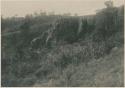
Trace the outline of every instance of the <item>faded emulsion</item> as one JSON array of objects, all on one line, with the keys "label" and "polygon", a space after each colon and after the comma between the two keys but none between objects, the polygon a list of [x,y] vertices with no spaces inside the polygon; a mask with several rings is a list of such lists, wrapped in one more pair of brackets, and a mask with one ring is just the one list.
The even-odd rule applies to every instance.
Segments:
[{"label": "faded emulsion", "polygon": [[[53,0],[53,2],[41,1],[38,0],[34,1],[9,1],[5,0],[7,1],[2,1],[2,7],[1,28],[1,86],[4,87],[123,87],[124,85],[124,5],[122,5],[122,0],[119,0],[120,4],[115,0],[108,0],[104,1],[98,0],[75,0],[61,1]],[[19,16],[13,16],[16,12]],[[43,12],[38,10],[42,8]],[[19,6],[23,4],[25,6]],[[73,5],[75,7],[69,7]]]}]

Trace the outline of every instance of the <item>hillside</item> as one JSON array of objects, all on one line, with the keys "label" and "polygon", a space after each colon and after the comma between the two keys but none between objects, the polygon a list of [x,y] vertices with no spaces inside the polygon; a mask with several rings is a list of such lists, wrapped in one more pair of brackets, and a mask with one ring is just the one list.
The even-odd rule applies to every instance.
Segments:
[{"label": "hillside", "polygon": [[1,24],[2,26],[2,36],[1,34],[2,42],[2,60],[1,58],[2,64],[2,76],[2,80],[1,84],[5,87],[13,87],[40,86],[73,87],[114,87],[120,87],[124,86],[124,79],[123,81],[124,73],[124,15],[124,6],[120,6],[122,7],[117,7],[105,8],[101,10],[94,15],[82,16],[76,16],[54,15],[39,15],[35,16],[29,15],[25,17],[21,18],[16,17],[8,18],[2,18]]},{"label": "hillside", "polygon": [[[100,87],[117,87],[115,86],[120,87],[118,86],[122,87],[124,84],[123,71],[124,73],[124,59],[123,55],[124,53],[122,48],[117,49],[112,51],[108,56],[101,57],[97,60],[93,59],[95,60],[90,61],[87,65],[84,63],[82,63],[77,66],[71,64],[61,73],[63,74],[59,76],[59,79],[52,78],[57,75],[58,74],[52,73],[50,79],[50,80],[45,81],[37,80],[37,81],[34,85],[34,87],[47,86],[64,86],[80,87],[85,86],[89,87],[93,86]],[[52,76],[53,74],[54,76]]]}]

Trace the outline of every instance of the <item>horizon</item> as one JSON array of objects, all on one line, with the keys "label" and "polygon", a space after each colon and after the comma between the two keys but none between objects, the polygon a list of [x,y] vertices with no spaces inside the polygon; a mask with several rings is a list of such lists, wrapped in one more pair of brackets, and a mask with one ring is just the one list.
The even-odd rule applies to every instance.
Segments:
[{"label": "horizon", "polygon": [[[4,1],[2,0],[1,2],[2,15],[4,18],[16,16],[19,17],[25,17],[27,15],[37,13],[39,14],[41,12],[46,12],[47,14],[53,12],[56,14],[61,14],[61,15],[66,13],[70,13],[72,15],[77,14],[78,16],[91,15],[96,13],[96,11],[101,9],[105,8],[104,2],[109,0],[50,0],[52,1],[46,0],[40,0],[42,1],[36,0],[37,1],[29,0],[24,0],[26,1],[22,0],[23,1],[19,0],[15,1],[16,0],[4,0]],[[118,7],[119,6],[124,5],[124,0],[111,0],[114,2],[114,6]]]}]

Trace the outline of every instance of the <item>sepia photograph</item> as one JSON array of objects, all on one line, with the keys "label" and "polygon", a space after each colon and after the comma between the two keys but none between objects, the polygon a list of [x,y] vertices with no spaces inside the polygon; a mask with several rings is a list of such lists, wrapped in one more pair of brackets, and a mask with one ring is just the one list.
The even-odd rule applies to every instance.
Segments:
[{"label": "sepia photograph", "polygon": [[1,86],[4,87],[124,87],[124,0],[1,0]]}]

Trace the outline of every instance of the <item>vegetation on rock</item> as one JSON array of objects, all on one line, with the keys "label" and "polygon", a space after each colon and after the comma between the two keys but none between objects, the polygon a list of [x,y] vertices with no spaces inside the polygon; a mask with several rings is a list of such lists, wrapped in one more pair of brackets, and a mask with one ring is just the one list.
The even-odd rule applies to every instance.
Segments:
[{"label": "vegetation on rock", "polygon": [[95,86],[111,86],[111,87],[115,86],[119,87],[123,86],[124,81],[123,80],[124,74],[123,76],[124,65],[123,61],[124,57],[123,58],[124,53],[123,49],[124,41],[124,7],[122,6],[120,7],[112,7],[103,9],[94,15],[90,16],[75,16],[53,15],[49,15],[43,14],[45,15],[30,16],[30,15],[23,18],[14,17],[12,18],[5,18],[7,19],[2,18],[1,24],[2,28],[2,60],[1,58],[2,64],[2,77],[1,75],[2,81],[2,86],[11,87],[18,86],[22,87],[27,86],[56,86],[60,87],[64,86],[65,87],[70,86],[74,87],[78,86],[80,87],[84,86],[88,87]]}]

